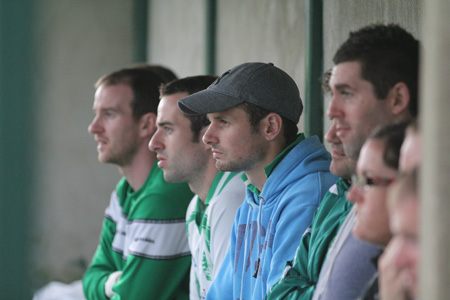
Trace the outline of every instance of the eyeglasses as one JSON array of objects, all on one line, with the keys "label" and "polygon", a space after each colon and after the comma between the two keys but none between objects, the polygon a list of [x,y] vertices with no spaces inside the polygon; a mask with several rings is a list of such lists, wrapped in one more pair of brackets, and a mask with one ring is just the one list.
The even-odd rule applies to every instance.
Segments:
[{"label": "eyeglasses", "polygon": [[354,185],[357,187],[362,188],[366,191],[371,190],[369,189],[373,186],[387,186],[394,182],[395,178],[372,177],[361,176],[357,175],[352,175],[351,180],[352,178],[352,185]]}]

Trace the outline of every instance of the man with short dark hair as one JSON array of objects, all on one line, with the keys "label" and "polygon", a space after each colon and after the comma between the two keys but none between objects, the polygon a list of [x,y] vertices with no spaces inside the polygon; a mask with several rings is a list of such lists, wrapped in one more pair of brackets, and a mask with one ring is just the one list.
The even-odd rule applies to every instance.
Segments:
[{"label": "man with short dark hair", "polygon": [[226,72],[207,89],[187,97],[179,101],[180,108],[187,114],[206,114],[211,123],[203,137],[203,142],[210,146],[218,169],[224,171],[241,171],[245,173],[242,177],[247,186],[247,198],[237,212],[231,236],[230,248],[220,270],[207,295],[207,299],[264,299],[268,288],[281,276],[285,261],[293,257],[301,235],[310,223],[314,212],[323,196],[336,179],[329,171],[330,155],[316,137],[305,138],[303,134],[297,135],[297,126],[303,107],[297,86],[291,77],[272,64],[258,63],[246,63],[237,66]]},{"label": "man with short dark hair", "polygon": [[102,77],[97,81],[93,108],[95,115],[88,129],[96,141],[99,162],[116,164],[123,177],[111,195],[110,203],[106,210],[99,245],[91,263],[83,278],[84,293],[87,299],[188,299],[188,284],[190,260],[190,254],[185,231],[185,215],[188,204],[193,195],[186,184],[169,184],[164,180],[162,170],[157,166],[156,155],[148,150],[148,144],[156,129],[156,115],[159,98],[158,87],[165,82],[159,74],[159,70],[143,65],[122,69]]},{"label": "man with short dark hair", "polygon": [[[417,97],[419,54],[419,43],[413,36],[398,25],[370,25],[351,33],[348,39],[340,46],[333,59],[334,65],[329,83],[333,95],[328,111],[328,117],[334,121],[336,125],[337,135],[342,142],[345,154],[352,159],[357,160],[362,146],[371,132],[377,125],[409,120],[417,115]],[[359,296],[367,281],[367,276],[371,277],[376,270],[372,265],[371,260],[378,249],[354,238],[351,233],[355,219],[355,213],[353,209],[349,214],[325,260],[315,290],[313,299],[354,299]],[[360,259],[358,263],[354,263],[356,258]]]},{"label": "man with short dark hair", "polygon": [[216,275],[228,249],[231,230],[237,209],[242,203],[245,197],[245,186],[240,177],[240,173],[218,171],[215,166],[215,161],[212,155],[210,147],[202,143],[201,139],[209,123],[205,115],[186,115],[182,113],[177,104],[178,100],[189,95],[207,88],[217,77],[213,76],[194,76],[172,81],[160,88],[161,100],[158,108],[157,129],[149,144],[149,148],[157,153],[158,164],[164,173],[164,178],[169,182],[187,182],[192,192],[196,194],[190,204],[186,215],[189,245],[192,255],[192,260],[190,276],[190,300],[205,298],[210,286]]}]

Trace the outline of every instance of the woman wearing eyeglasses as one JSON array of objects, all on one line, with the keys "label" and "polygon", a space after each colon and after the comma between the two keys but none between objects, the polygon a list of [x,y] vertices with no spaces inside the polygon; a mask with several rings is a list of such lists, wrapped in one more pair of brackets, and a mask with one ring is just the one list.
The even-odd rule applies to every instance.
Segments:
[{"label": "woman wearing eyeglasses", "polygon": [[[387,203],[388,186],[395,181],[398,173],[400,150],[404,137],[406,125],[404,122],[399,124],[391,124],[376,128],[369,138],[366,141],[361,150],[357,164],[357,174],[352,177],[352,185],[347,195],[348,200],[354,203],[356,211],[356,220],[353,229],[353,234],[357,237],[373,244],[380,246],[381,250],[385,248],[392,236],[389,227],[389,219]],[[378,273],[369,284],[360,299],[378,299]],[[378,257],[376,257],[374,261],[375,265]]]}]

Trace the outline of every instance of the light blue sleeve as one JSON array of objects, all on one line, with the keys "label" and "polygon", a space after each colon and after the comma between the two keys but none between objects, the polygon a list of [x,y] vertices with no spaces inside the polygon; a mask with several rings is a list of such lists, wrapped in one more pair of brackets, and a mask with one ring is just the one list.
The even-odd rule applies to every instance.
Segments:
[{"label": "light blue sleeve", "polygon": [[276,233],[274,236],[271,265],[267,280],[267,287],[270,288],[281,278],[287,261],[289,261],[293,259],[300,242],[302,235],[311,224],[313,215],[319,205],[300,206],[293,201],[285,206],[282,216],[278,221],[276,225]]},{"label": "light blue sleeve", "polygon": [[311,224],[314,213],[317,209],[324,195],[337,178],[327,172],[318,172],[309,175],[296,185],[292,186],[283,197],[283,201],[278,208],[278,215],[273,242],[272,257],[270,269],[267,279],[267,287],[269,288],[279,281],[283,273],[286,262],[292,260],[294,257],[302,236],[306,230]]}]

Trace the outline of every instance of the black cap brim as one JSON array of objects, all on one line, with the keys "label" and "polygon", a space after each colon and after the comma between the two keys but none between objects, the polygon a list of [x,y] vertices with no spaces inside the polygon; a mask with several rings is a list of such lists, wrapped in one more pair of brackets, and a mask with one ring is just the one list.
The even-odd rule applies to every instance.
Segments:
[{"label": "black cap brim", "polygon": [[185,113],[189,115],[195,115],[211,113],[222,111],[243,103],[244,101],[235,97],[214,91],[210,89],[207,89],[188,96],[179,100],[178,103],[179,108]]}]

